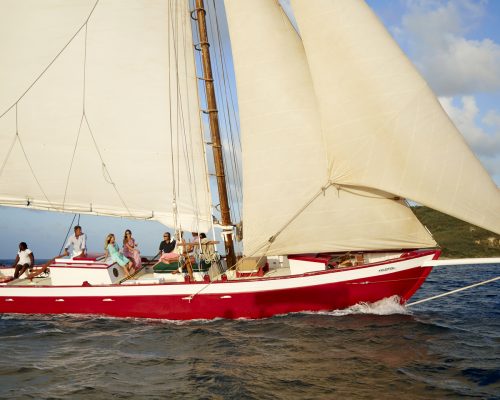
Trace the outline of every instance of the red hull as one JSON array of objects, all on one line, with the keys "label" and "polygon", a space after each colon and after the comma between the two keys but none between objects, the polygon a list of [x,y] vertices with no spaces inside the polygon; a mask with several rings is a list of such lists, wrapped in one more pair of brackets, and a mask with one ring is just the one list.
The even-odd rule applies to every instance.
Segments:
[{"label": "red hull", "polygon": [[[0,313],[51,314],[93,314],[120,317],[155,318],[177,320],[225,318],[262,318],[284,313],[307,311],[322,311],[346,308],[361,302],[373,302],[395,295],[401,297],[401,302],[405,302],[417,291],[433,268],[416,266],[399,271],[337,282],[266,290],[246,291],[249,281],[225,282],[215,282],[210,285],[210,294],[201,290],[208,286],[203,283],[179,284],[144,285],[139,289],[135,287],[122,287],[118,288],[111,286],[87,288],[78,287],[61,289],[71,290],[72,294],[60,294],[52,296],[47,292],[38,296],[33,296],[33,291],[54,290],[59,288],[39,287],[17,287],[15,296],[11,293],[3,295],[4,288],[0,288]],[[345,272],[331,271],[325,271],[302,277],[286,277],[251,280],[254,285],[264,281],[280,283],[295,279],[307,280],[311,277],[329,279]],[[174,289],[189,287],[192,293],[202,291],[191,298],[189,294],[147,294],[152,287],[160,288],[167,292],[169,287]],[[94,295],[89,289],[108,290],[105,295]],[[440,252],[433,251],[423,254],[436,259]],[[81,296],[76,293],[83,290],[90,291]],[[382,263],[377,267],[395,264],[394,263]],[[363,268],[353,268],[350,272],[363,270]],[[422,258],[423,253],[411,258]],[[139,290],[146,294],[138,294]]]}]

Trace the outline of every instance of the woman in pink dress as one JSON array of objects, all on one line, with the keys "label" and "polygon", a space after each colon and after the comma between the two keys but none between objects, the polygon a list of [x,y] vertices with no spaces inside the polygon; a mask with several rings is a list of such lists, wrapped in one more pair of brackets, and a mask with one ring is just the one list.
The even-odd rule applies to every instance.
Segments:
[{"label": "woman in pink dress", "polygon": [[130,230],[126,230],[124,234],[123,243],[123,255],[133,260],[134,266],[136,271],[142,267],[141,260],[140,252],[137,248],[137,244],[133,238]]}]

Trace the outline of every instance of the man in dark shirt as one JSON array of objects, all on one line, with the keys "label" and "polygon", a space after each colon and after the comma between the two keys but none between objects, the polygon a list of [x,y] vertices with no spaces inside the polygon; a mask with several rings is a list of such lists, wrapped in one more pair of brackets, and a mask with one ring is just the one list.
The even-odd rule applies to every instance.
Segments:
[{"label": "man in dark shirt", "polygon": [[170,233],[166,232],[165,232],[163,236],[164,240],[160,243],[159,249],[160,253],[170,253],[174,251],[176,245],[176,241],[175,240],[171,241],[170,239],[171,239]]}]

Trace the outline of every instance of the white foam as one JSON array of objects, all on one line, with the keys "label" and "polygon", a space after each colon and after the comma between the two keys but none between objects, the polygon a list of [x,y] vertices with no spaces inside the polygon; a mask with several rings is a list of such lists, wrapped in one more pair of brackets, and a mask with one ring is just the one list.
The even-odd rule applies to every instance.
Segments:
[{"label": "white foam", "polygon": [[405,306],[401,305],[399,296],[391,296],[391,297],[383,299],[374,303],[364,303],[366,302],[359,303],[345,309],[326,312],[321,312],[321,314],[336,316],[340,316],[360,314],[388,315],[397,314],[412,314]]}]

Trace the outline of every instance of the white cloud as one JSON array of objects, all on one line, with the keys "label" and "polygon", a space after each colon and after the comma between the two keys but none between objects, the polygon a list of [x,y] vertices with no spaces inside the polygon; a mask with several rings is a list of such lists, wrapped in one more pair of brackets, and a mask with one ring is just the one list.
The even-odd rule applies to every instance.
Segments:
[{"label": "white cloud", "polygon": [[492,92],[500,89],[500,45],[489,39],[475,40],[470,40],[465,37],[466,33],[478,26],[485,11],[485,3],[465,0],[444,2],[438,1],[409,1],[409,12],[403,16],[401,28],[395,30],[400,40],[407,44],[413,60],[433,89],[441,96],[452,96],[485,92]]},{"label": "white cloud", "polygon": [[496,111],[492,110],[490,110],[483,119],[482,122],[497,129],[499,132],[500,130],[500,113]]},{"label": "white cloud", "polygon": [[474,96],[463,96],[460,100],[460,104],[456,105],[452,98],[447,97],[443,97],[439,99],[443,107],[486,168],[497,182],[500,183],[500,114],[495,110],[490,110],[481,121],[492,127],[493,133],[486,132],[481,125],[480,114]]}]

